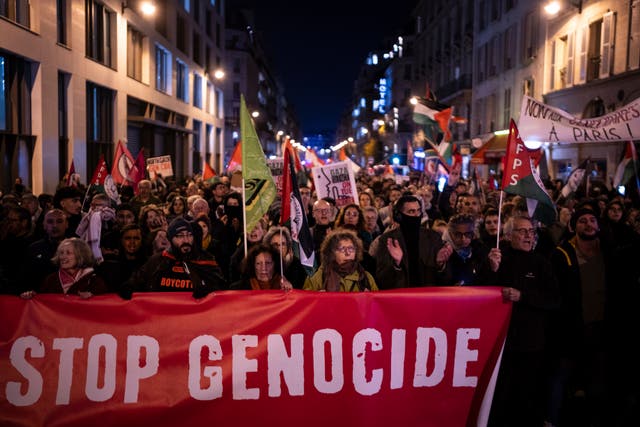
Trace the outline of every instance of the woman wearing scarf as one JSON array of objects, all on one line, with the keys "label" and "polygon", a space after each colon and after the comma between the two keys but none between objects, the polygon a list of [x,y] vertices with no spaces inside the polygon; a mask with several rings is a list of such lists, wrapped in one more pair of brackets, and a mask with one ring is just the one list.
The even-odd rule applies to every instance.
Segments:
[{"label": "woman wearing scarf", "polygon": [[372,275],[363,268],[361,264],[363,253],[363,246],[361,241],[353,231],[342,229],[338,229],[329,233],[323,242],[320,250],[322,263],[318,270],[310,277],[306,281],[303,289],[308,290],[338,292],[378,291],[378,288]]},{"label": "woman wearing scarf", "polygon": [[88,298],[95,295],[107,293],[108,289],[103,279],[95,274],[93,267],[95,261],[90,247],[85,241],[78,238],[69,238],[62,241],[58,247],[53,262],[59,266],[58,271],[51,274],[45,278],[40,288],[39,292],[44,293],[57,293],[78,295],[83,298]]},{"label": "woman wearing scarf", "polygon": [[263,290],[276,289],[289,290],[293,289],[292,284],[278,272],[280,267],[280,260],[278,251],[267,245],[263,244],[257,244],[250,249],[248,255],[244,258],[242,267],[243,275],[242,279],[233,283],[230,288],[233,290]]}]

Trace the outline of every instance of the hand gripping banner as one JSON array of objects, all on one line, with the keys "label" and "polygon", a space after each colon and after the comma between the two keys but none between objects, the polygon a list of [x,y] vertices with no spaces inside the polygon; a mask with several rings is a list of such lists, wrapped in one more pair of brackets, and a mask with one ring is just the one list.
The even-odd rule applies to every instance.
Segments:
[{"label": "hand gripping banner", "polygon": [[459,288],[425,288],[352,294],[299,291],[224,291],[194,301],[189,293],[159,293],[137,294],[128,302],[110,294],[85,300],[72,296],[38,294],[32,301],[0,295],[0,426],[162,426],[191,425],[242,426],[252,425],[283,426],[462,426],[485,425],[492,394],[492,380],[507,329],[512,305],[503,302],[498,287]]}]

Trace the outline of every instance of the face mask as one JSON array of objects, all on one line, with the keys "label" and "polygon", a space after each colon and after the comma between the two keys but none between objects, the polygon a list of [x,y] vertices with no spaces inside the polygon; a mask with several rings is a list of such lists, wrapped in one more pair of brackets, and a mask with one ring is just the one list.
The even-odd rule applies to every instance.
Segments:
[{"label": "face mask", "polygon": [[239,206],[226,206],[225,209],[226,214],[231,218],[241,218],[242,214],[242,208]]},{"label": "face mask", "polygon": [[421,221],[421,217],[419,216],[410,216],[405,214],[401,214],[401,220],[400,224],[402,228],[415,229],[419,228]]}]

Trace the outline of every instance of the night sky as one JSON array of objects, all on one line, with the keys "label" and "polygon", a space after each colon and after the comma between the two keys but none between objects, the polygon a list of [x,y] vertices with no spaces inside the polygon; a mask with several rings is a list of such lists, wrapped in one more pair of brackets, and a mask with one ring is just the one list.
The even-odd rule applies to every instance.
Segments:
[{"label": "night sky", "polygon": [[248,6],[256,12],[256,28],[262,35],[271,66],[284,87],[286,97],[296,110],[305,136],[324,131],[334,132],[342,113],[349,104],[355,81],[368,53],[381,45],[385,37],[393,35],[410,21],[410,14],[418,0],[340,0],[328,0],[321,2],[302,0],[226,0],[233,4]]}]

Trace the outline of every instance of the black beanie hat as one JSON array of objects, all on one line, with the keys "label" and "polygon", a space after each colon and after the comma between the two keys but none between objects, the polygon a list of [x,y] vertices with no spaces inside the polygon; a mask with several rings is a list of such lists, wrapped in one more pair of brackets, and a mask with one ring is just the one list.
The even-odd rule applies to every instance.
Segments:
[{"label": "black beanie hat", "polygon": [[598,214],[592,209],[588,207],[581,207],[574,212],[570,220],[571,229],[575,231],[576,225],[578,220],[581,216],[588,215],[586,214],[593,215],[598,221]]},{"label": "black beanie hat", "polygon": [[193,234],[193,230],[191,222],[190,222],[185,219],[181,217],[177,217],[170,223],[167,232],[167,236],[170,241],[177,234],[183,231],[187,231]]}]

